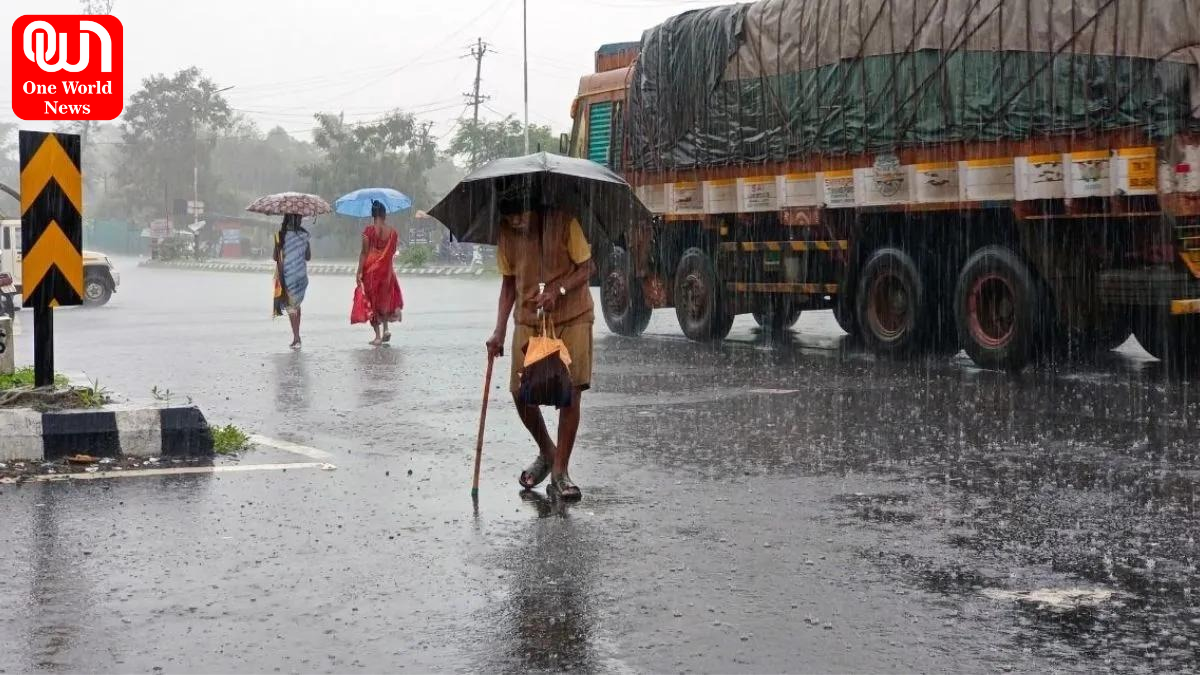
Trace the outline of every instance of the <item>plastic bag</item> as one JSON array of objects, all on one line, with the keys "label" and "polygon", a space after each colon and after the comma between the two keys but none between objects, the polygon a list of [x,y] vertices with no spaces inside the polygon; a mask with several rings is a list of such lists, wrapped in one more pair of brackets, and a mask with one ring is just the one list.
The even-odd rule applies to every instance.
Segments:
[{"label": "plastic bag", "polygon": [[560,409],[570,406],[573,400],[574,388],[569,369],[571,358],[565,343],[543,328],[544,335],[532,337],[524,348],[524,367],[521,373],[517,396],[518,401],[523,405],[550,406]]},{"label": "plastic bag", "polygon": [[373,315],[373,310],[361,284],[356,287],[353,298],[350,319],[351,324],[369,323]]}]

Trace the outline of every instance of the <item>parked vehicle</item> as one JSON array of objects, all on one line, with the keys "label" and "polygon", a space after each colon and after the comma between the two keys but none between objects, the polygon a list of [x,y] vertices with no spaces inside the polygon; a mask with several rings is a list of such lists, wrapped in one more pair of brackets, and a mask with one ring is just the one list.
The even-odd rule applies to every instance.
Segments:
[{"label": "parked vehicle", "polygon": [[[106,254],[83,250],[84,277],[83,302],[85,306],[97,307],[107,304],[119,286],[120,275]],[[6,220],[0,222],[0,273],[8,274],[12,282],[0,290],[15,307],[19,307],[16,298],[22,294],[22,265],[21,220]]]},{"label": "parked vehicle", "polygon": [[1134,333],[1144,348],[1167,363],[1200,370],[1200,23],[1200,1],[1079,3],[1066,12],[1047,0],[1000,0],[977,12],[969,2],[899,3],[775,0],[689,12],[646,31],[641,41],[601,47],[594,72],[582,78],[572,109],[573,129],[562,150],[606,164],[626,177],[657,218],[653,225],[632,227],[602,260],[602,311],[612,331],[639,335],[654,308],[674,308],[683,333],[695,340],[723,339],[737,314],[750,313],[768,329],[787,329],[807,310],[832,309],[839,324],[878,354],[894,357],[964,349],[980,367],[1018,369],[1032,360],[1111,349]]}]

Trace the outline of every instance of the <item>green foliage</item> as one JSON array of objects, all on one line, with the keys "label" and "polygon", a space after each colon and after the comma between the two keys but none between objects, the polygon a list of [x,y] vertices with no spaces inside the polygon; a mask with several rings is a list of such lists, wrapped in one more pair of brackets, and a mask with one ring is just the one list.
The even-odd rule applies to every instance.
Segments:
[{"label": "green foliage", "polygon": [[321,154],[314,144],[295,139],[281,128],[276,127],[264,135],[252,124],[242,123],[231,132],[216,139],[212,155],[213,173],[220,178],[207,202],[210,213],[234,214],[241,213],[247,203],[262,195],[291,190],[305,189],[306,180],[300,176],[299,167],[320,162]]},{"label": "green foliage", "polygon": [[[0,121],[0,182],[15,190],[19,190],[19,169],[17,141],[18,126],[16,123]],[[6,194],[0,193],[0,215],[6,218],[15,215],[19,218],[19,205]]]},{"label": "green foliage", "polygon": [[[521,122],[511,115],[502,120],[491,122],[465,122],[456,131],[450,142],[448,150],[449,154],[477,166],[494,159],[524,155],[524,128]],[[536,152],[540,146],[541,150],[557,154],[558,150],[558,140],[549,126],[530,124],[530,152]]]},{"label": "green foliage", "polygon": [[249,449],[250,445],[249,436],[239,428],[230,424],[223,427],[213,426],[212,431],[215,452],[222,455],[235,454]]},{"label": "green foliage", "polygon": [[191,198],[193,190],[193,164],[197,168],[201,200],[211,198],[215,182],[211,166],[212,151],[217,136],[233,127],[236,117],[224,97],[218,92],[219,86],[193,66],[170,76],[154,75],[143,80],[141,88],[133,93],[126,106],[122,126],[122,142],[116,176],[120,191],[117,198],[128,217],[145,221],[162,216],[165,198]]},{"label": "green foliage", "polygon": [[87,408],[99,408],[106,404],[112,399],[109,390],[101,386],[98,379],[91,382],[91,386],[78,388],[73,391],[75,393],[81,406]]},{"label": "green foliage", "polygon": [[398,259],[402,267],[409,268],[424,268],[433,257],[433,251],[431,247],[424,245],[414,245],[406,248],[400,252]]},{"label": "green foliage", "polygon": [[[21,387],[33,387],[35,382],[35,372],[33,367],[25,367],[16,370],[13,374],[0,374],[0,390],[11,389]],[[61,374],[56,374],[54,380],[56,386],[66,386],[69,380]]]},{"label": "green foliage", "polygon": [[414,115],[396,111],[374,123],[358,124],[346,123],[343,115],[319,114],[315,116],[318,125],[314,133],[314,143],[323,155],[320,160],[301,167],[300,174],[308,180],[312,191],[333,200],[345,193],[362,187],[393,187],[401,190],[411,197],[416,205],[429,202],[428,188],[425,175],[437,162],[436,142],[430,135],[430,124],[418,121]]}]

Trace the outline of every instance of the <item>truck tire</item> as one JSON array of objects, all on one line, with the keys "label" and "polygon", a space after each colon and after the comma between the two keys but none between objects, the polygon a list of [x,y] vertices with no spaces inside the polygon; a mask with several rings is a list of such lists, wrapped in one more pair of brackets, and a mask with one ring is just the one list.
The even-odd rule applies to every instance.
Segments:
[{"label": "truck tire", "polygon": [[1172,316],[1161,310],[1144,311],[1135,319],[1134,334],[1144,349],[1162,362],[1169,373],[1175,375],[1193,375],[1200,372],[1200,317],[1192,315]]},{"label": "truck tire", "polygon": [[628,254],[622,247],[614,247],[608,260],[604,262],[600,272],[600,291],[602,312],[606,323],[610,330],[618,335],[634,337],[641,335],[650,321],[652,310],[646,304],[641,283],[634,276]]},{"label": "truck tire", "polygon": [[752,313],[753,317],[761,328],[775,334],[781,334],[792,328],[798,321],[802,312],[801,308],[796,306],[793,299],[785,295],[769,297],[763,308]]},{"label": "truck tire", "polygon": [[926,308],[925,285],[913,259],[905,251],[887,246],[872,253],[862,269],[856,296],[857,322],[865,345],[876,354],[896,358],[909,356],[924,346],[925,339]]},{"label": "truck tire", "polygon": [[728,310],[719,278],[709,255],[699,248],[690,248],[684,252],[677,267],[674,284],[674,300],[678,322],[685,335],[692,340],[706,342],[722,340],[730,331],[734,317]]},{"label": "truck tire", "polygon": [[1016,371],[1026,366],[1033,356],[1039,333],[1039,319],[1042,307],[1038,286],[1027,266],[1009,249],[999,246],[990,246],[975,252],[965,263],[959,276],[955,293],[955,314],[960,343],[974,362],[982,368]]},{"label": "truck tire", "polygon": [[111,282],[103,275],[92,273],[85,274],[83,304],[87,307],[98,307],[107,304],[111,298],[113,291]]}]

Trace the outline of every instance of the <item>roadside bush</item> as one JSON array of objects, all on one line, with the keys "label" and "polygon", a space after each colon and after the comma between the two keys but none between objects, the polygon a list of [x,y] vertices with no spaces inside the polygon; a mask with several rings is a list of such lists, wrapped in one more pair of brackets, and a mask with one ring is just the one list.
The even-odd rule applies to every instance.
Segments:
[{"label": "roadside bush", "polygon": [[421,268],[425,267],[432,258],[433,252],[430,246],[423,245],[415,245],[405,248],[400,254],[398,259],[402,267]]},{"label": "roadside bush", "polygon": [[239,428],[231,424],[223,427],[212,426],[212,433],[215,452],[222,455],[232,454],[249,449],[250,445],[249,436]]}]

